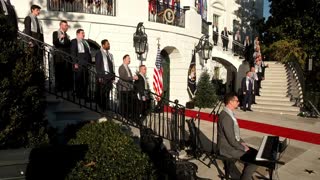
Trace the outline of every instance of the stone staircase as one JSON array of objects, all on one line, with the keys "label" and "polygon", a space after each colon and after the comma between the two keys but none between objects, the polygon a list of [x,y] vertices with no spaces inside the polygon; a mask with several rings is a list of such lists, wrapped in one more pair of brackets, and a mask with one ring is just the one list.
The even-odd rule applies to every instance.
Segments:
[{"label": "stone staircase", "polygon": [[85,108],[80,108],[80,106],[67,101],[50,94],[46,94],[46,98],[47,106],[46,111],[45,113],[49,123],[52,127],[56,128],[61,132],[64,128],[65,127],[70,124],[75,124],[87,121],[98,121],[101,119],[101,115],[95,112],[89,110]]},{"label": "stone staircase", "polygon": [[299,107],[294,106],[295,102],[290,101],[289,92],[289,83],[288,74],[284,65],[280,63],[272,62],[265,62],[270,66],[265,71],[265,80],[263,80],[261,84],[262,88],[260,90],[260,96],[256,96],[256,100],[257,104],[252,105],[253,110],[258,112],[262,112],[278,114],[297,115],[299,112]]}]

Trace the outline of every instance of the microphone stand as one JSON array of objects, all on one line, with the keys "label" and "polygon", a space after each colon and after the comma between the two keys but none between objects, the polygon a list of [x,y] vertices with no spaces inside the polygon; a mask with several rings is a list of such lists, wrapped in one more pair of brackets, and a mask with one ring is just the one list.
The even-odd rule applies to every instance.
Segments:
[{"label": "microphone stand", "polygon": [[[210,167],[212,163],[213,164],[216,166],[217,166],[217,163],[215,159],[216,152],[215,154],[214,139],[215,135],[214,124],[216,122],[218,115],[219,112],[222,104],[222,101],[219,100],[214,106],[213,109],[209,115],[210,116],[212,116],[212,137],[211,148],[211,152],[209,156],[208,153],[204,153],[207,155],[203,158],[203,161],[207,159],[208,157],[209,159],[209,164],[208,162],[207,166]],[[213,156],[213,157],[210,156],[214,155]]]}]

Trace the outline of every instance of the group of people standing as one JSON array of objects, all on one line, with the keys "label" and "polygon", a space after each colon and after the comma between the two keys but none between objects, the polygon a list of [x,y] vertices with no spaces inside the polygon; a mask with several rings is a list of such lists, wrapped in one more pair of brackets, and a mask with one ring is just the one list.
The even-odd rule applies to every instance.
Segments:
[{"label": "group of people standing", "polygon": [[240,94],[242,98],[242,103],[241,103],[243,112],[244,111],[252,111],[251,106],[251,104],[256,104],[255,98],[256,96],[260,96],[261,82],[261,81],[265,79],[265,68],[269,67],[266,65],[262,59],[262,55],[261,55],[259,38],[257,37],[256,36],[254,43],[254,48],[255,52],[253,53],[252,57],[254,60],[253,64],[249,63],[250,65],[250,70],[246,72],[246,76],[242,79],[241,84],[241,92]]},{"label": "group of people standing", "polygon": [[[55,80],[55,88],[56,92],[74,90],[77,97],[90,101],[95,100],[103,113],[111,109],[110,94],[116,79],[114,58],[110,50],[110,42],[106,39],[102,39],[100,51],[97,52],[93,60],[90,46],[87,40],[85,40],[85,33],[83,29],[76,29],[76,38],[71,40],[67,32],[69,27],[68,22],[62,19],[59,24],[59,29],[52,34],[52,42],[56,50],[55,49],[53,60]],[[127,53],[123,58],[123,62],[118,71],[119,75],[117,86],[120,103],[120,112],[129,116],[131,116],[134,109],[128,107],[135,103],[135,107],[139,107],[134,110],[139,111],[139,115],[144,115],[150,101],[150,97],[148,93],[149,88],[146,76],[147,67],[144,65],[139,66],[139,72],[137,75],[133,75],[128,65],[130,64],[130,57]],[[34,38],[39,43],[43,42],[43,29],[40,21],[36,18],[40,13],[40,7],[36,5],[31,5],[31,14],[26,17],[24,22],[25,26],[25,30],[24,32]],[[33,56],[37,57],[41,57],[43,62],[43,53],[39,53],[39,45],[37,45],[31,39],[29,44],[34,53]],[[95,66],[96,76],[89,72],[89,66]],[[91,87],[95,87],[95,89],[90,89],[95,92],[94,98],[90,97],[88,91]],[[93,86],[89,83],[95,83],[95,86]]]}]

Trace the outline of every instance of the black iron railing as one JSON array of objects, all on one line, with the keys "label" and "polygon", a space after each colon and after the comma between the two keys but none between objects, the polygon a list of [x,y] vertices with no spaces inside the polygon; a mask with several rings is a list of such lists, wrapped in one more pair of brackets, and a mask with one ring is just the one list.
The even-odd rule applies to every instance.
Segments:
[{"label": "black iron railing", "polygon": [[288,71],[289,69],[290,76],[291,86],[294,86],[289,90],[289,94],[291,98],[291,99],[295,101],[295,105],[298,105],[303,108],[304,111],[310,112],[305,115],[307,116],[316,117],[320,116],[319,110],[320,106],[320,93],[312,91],[312,88],[306,88],[306,82],[305,78],[306,76],[304,72],[299,63],[295,62],[289,62],[286,64]]},{"label": "black iron railing", "polygon": [[71,12],[85,13],[92,14],[99,14],[104,15],[115,16],[116,14],[116,0],[65,0],[48,0],[48,10],[52,11]]},{"label": "black iron railing", "polygon": [[157,1],[159,0],[150,0],[149,3],[148,14],[149,12],[149,21],[154,22],[166,24],[181,27],[185,27],[185,12],[184,10],[180,8],[180,2],[175,4],[176,5],[172,5],[165,3],[161,3]]},{"label": "black iron railing", "polygon": [[[40,65],[43,69],[46,76],[46,88],[47,92],[55,95],[60,98],[64,99],[80,106],[108,116],[112,116],[123,123],[140,128],[147,127],[152,129],[156,135],[174,142],[176,147],[182,146],[185,139],[185,107],[179,104],[178,100],[172,101],[159,97],[151,92],[149,92],[149,97],[148,101],[143,102],[138,99],[137,93],[134,88],[136,86],[131,82],[119,83],[124,80],[115,75],[112,84],[109,99],[105,96],[101,96],[101,92],[106,92],[104,82],[100,82],[95,69],[95,65],[90,63],[82,65],[77,69],[73,68],[77,58],[48,44],[39,41],[21,32],[18,33],[20,39],[25,42],[26,48],[31,48],[38,47],[40,53],[38,53]],[[63,74],[65,82],[63,87],[57,87],[57,74],[55,71],[55,56],[63,57],[65,68],[64,72],[58,72]],[[80,75],[84,77],[80,81],[75,78]],[[33,47],[28,46],[31,39],[33,43]],[[128,91],[128,84],[133,88]],[[159,102],[155,99],[162,99]]]},{"label": "black iron railing", "polygon": [[234,55],[237,55],[241,57],[244,57],[245,46],[242,44],[241,43],[241,42],[234,40],[233,40],[232,44],[232,48]]}]

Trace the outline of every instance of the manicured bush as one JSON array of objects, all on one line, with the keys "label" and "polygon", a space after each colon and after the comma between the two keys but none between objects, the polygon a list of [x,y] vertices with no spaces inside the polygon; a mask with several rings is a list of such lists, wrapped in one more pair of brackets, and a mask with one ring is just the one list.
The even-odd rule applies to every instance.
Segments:
[{"label": "manicured bush", "polygon": [[35,57],[31,56],[26,50],[22,41],[17,40],[17,30],[12,23],[8,23],[8,16],[0,15],[0,34],[2,34],[0,38],[0,149],[27,147],[34,147],[48,142],[48,137],[46,133],[46,121],[44,121],[45,100],[44,95],[44,84],[45,82],[44,73],[37,62]]},{"label": "manicured bush", "polygon": [[101,123],[90,123],[83,126],[77,133],[75,138],[70,140],[68,144],[88,145],[88,150],[84,159],[78,162],[76,166],[68,176],[67,179],[75,179],[79,180],[84,179],[88,180],[107,179],[140,179],[151,173],[151,166],[147,157],[134,142],[132,137],[122,131],[120,126],[110,121]]}]

